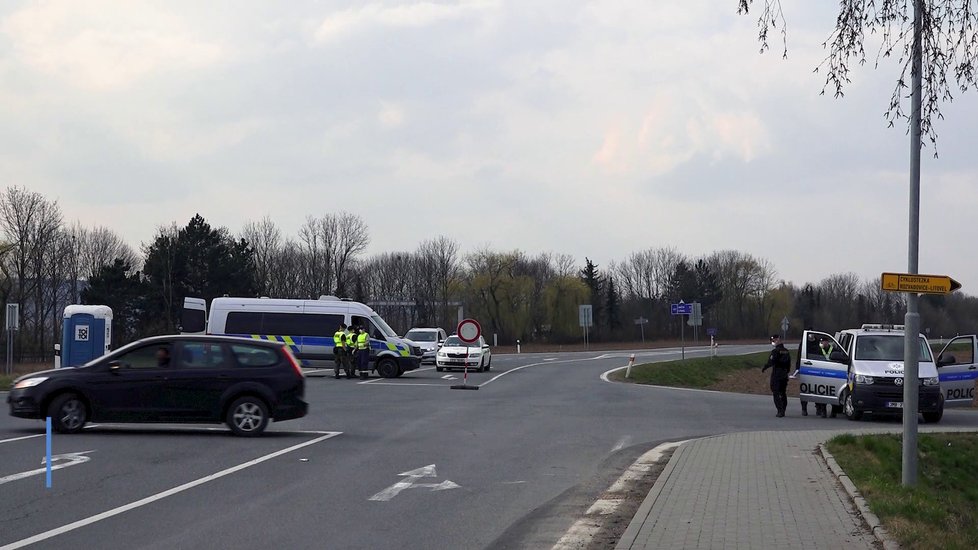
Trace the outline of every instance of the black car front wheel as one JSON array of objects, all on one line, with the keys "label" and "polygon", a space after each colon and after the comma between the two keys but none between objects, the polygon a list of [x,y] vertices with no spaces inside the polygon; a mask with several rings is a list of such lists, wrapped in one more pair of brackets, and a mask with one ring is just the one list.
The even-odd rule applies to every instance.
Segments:
[{"label": "black car front wheel", "polygon": [[58,396],[52,401],[48,409],[48,415],[51,419],[52,423],[52,428],[55,432],[62,433],[78,433],[83,429],[88,419],[88,412],[86,404],[78,395],[70,393],[66,393]]},{"label": "black car front wheel", "polygon": [[253,396],[244,396],[235,400],[229,408],[226,419],[227,425],[235,435],[249,437],[261,435],[267,426],[269,419],[268,407],[261,399]]}]

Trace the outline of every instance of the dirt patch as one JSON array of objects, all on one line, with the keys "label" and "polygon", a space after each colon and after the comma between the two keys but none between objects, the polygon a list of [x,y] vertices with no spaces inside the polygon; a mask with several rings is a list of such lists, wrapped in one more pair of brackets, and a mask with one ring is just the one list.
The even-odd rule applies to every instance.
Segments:
[{"label": "dirt patch", "polygon": [[[770,369],[763,373],[759,368],[739,371],[726,374],[721,380],[711,385],[707,389],[718,391],[764,395],[770,395]],[[798,379],[789,379],[787,393],[788,397],[799,397]]]}]

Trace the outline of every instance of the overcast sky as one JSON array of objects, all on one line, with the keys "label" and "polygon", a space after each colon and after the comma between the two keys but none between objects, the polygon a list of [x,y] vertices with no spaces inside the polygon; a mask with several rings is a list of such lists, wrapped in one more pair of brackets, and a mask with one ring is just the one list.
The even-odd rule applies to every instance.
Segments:
[{"label": "overcast sky", "polygon": [[[694,257],[726,248],[744,251],[772,262],[781,278],[799,284],[850,270],[865,279],[907,270],[909,140],[904,127],[888,128],[884,115],[898,71],[893,63],[857,68],[844,99],[819,95],[824,76],[812,72],[826,53],[821,47],[834,25],[838,7],[829,2],[786,2],[789,58],[782,61],[779,48],[759,56],[755,15],[736,16],[736,0],[575,2],[571,0],[337,1],[3,1],[0,13],[0,186],[20,185],[58,202],[68,222],[108,226],[137,247],[173,221],[184,226],[197,211],[212,224],[238,232],[245,222],[268,216],[292,236],[306,217],[344,210],[360,215],[370,224],[371,253],[412,250],[423,240],[446,234],[468,252],[485,245],[498,250],[568,253],[583,264],[586,255],[602,267],[644,249],[670,245]],[[924,149],[921,212],[920,272],[953,275],[970,295],[978,295],[978,260],[976,256],[978,196],[978,95],[970,91],[943,108],[945,120],[937,122],[940,158]]]}]

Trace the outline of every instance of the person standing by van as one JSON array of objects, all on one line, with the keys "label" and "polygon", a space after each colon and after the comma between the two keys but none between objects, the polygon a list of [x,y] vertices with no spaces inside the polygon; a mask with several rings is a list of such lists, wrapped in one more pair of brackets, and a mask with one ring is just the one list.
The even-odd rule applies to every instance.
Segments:
[{"label": "person standing by van", "polygon": [[357,357],[357,366],[362,376],[369,371],[369,336],[366,331],[362,326],[358,326],[357,329],[356,341]]},{"label": "person standing by van", "polygon": [[334,378],[339,379],[341,370],[344,370],[348,378],[353,378],[349,363],[349,356],[350,350],[348,346],[346,327],[345,323],[341,323],[334,335],[334,342],[333,353],[335,365],[334,368]]},{"label": "person standing by van", "polygon": [[787,397],[786,392],[791,362],[790,352],[786,349],[781,341],[780,335],[774,334],[771,338],[771,344],[774,346],[765,365],[762,369],[763,372],[772,367],[770,382],[770,386],[777,411],[776,417],[784,417],[787,405]]}]

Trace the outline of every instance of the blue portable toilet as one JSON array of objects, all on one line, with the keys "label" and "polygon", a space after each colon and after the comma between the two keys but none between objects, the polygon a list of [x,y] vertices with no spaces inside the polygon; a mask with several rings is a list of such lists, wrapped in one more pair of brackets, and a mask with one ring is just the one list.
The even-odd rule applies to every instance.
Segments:
[{"label": "blue portable toilet", "polygon": [[70,305],[65,308],[63,316],[63,331],[61,355],[61,367],[71,367],[81,365],[103,355],[109,351],[111,344],[111,330],[112,310],[108,306],[100,305]]}]

